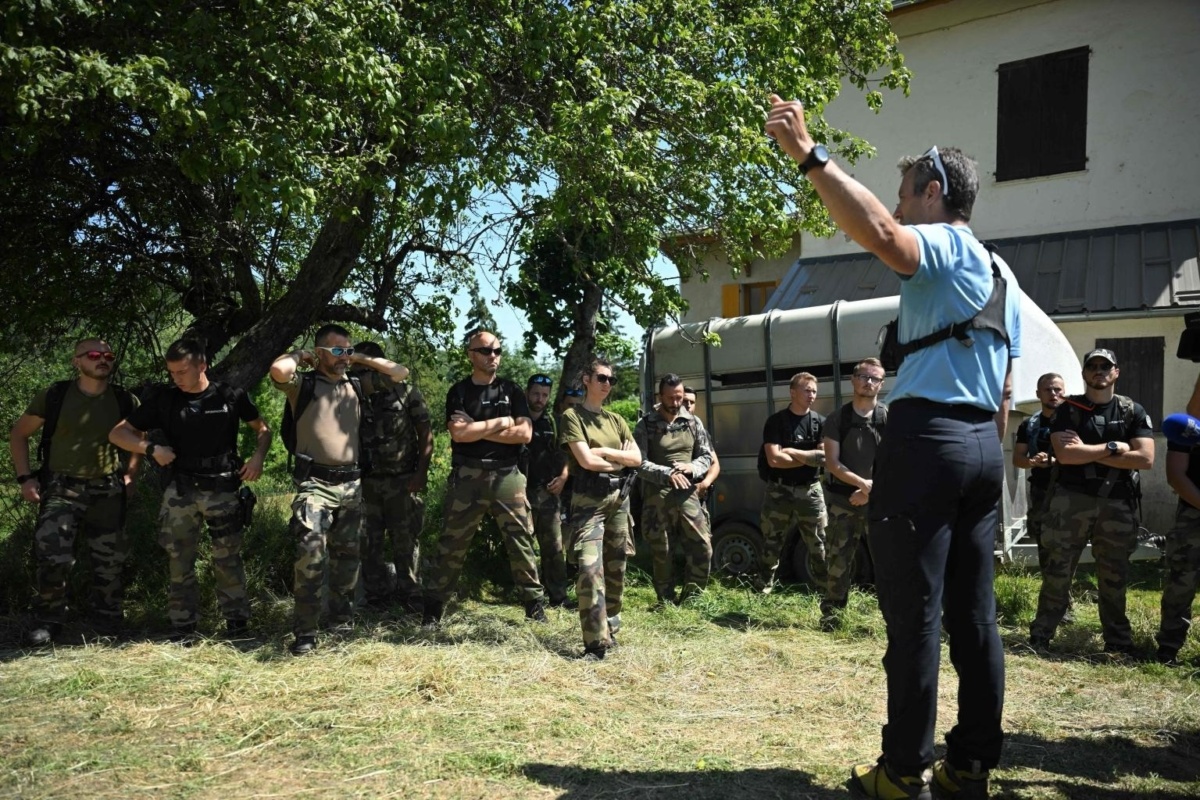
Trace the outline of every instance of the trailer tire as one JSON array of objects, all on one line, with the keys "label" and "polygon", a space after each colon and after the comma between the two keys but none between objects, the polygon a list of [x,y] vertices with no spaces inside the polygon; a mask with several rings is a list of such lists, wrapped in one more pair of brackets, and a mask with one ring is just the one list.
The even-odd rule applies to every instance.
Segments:
[{"label": "trailer tire", "polygon": [[714,532],[712,542],[714,571],[734,575],[757,575],[764,546],[764,541],[759,530],[749,523],[735,520],[722,523]]}]

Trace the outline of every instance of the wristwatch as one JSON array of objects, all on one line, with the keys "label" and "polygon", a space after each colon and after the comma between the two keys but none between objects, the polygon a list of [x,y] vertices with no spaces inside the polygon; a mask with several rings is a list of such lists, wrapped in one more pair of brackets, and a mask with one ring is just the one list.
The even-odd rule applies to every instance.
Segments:
[{"label": "wristwatch", "polygon": [[822,144],[815,144],[805,161],[801,164],[799,170],[802,175],[807,175],[810,170],[823,167],[828,163],[830,157],[827,148]]},{"label": "wristwatch", "polygon": [[152,457],[153,453],[157,446],[154,442],[150,442],[146,445],[145,452],[146,457]]},{"label": "wristwatch", "polygon": [[1119,455],[1120,451],[1118,442],[1114,441],[1110,441],[1106,443],[1106,448],[1109,455]]},{"label": "wristwatch", "polygon": [[35,475],[26,473],[16,476],[16,480],[19,485],[22,485],[26,482],[35,478]]}]

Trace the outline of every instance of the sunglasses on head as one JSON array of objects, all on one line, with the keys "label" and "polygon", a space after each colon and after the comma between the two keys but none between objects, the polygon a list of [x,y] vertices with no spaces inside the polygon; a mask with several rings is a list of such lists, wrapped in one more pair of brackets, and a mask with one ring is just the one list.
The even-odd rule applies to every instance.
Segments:
[{"label": "sunglasses on head", "polygon": [[569,397],[583,397],[584,393],[582,389],[574,388],[565,390],[564,396]]},{"label": "sunglasses on head", "polygon": [[492,355],[497,356],[502,356],[502,348],[498,346],[493,348],[485,347],[481,347],[469,348],[470,351],[484,356]]},{"label": "sunglasses on head", "polygon": [[924,157],[931,157],[934,166],[940,175],[942,180],[942,189],[944,198],[949,199],[950,195],[947,172],[941,159],[937,147],[933,146],[924,155]]},{"label": "sunglasses on head", "polygon": [[348,357],[354,355],[355,351],[355,347],[331,347],[319,346],[315,349],[325,350],[335,357]]},{"label": "sunglasses on head", "polygon": [[540,374],[532,376],[529,380],[530,385],[552,386],[552,379],[546,375]]},{"label": "sunglasses on head", "polygon": [[76,357],[85,357],[90,360],[95,361],[103,360],[110,363],[116,361],[116,354],[110,351],[105,351],[91,350],[76,355]]}]

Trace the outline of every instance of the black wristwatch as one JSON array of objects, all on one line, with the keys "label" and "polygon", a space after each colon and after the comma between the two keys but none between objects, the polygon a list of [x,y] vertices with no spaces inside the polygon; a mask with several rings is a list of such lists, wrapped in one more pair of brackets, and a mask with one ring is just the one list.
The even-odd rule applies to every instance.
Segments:
[{"label": "black wristwatch", "polygon": [[23,485],[25,482],[32,480],[37,476],[27,473],[16,476],[16,480],[19,485]]},{"label": "black wristwatch", "polygon": [[799,170],[802,175],[807,175],[810,170],[823,167],[828,163],[830,157],[827,148],[821,144],[815,144],[805,161],[801,164]]},{"label": "black wristwatch", "polygon": [[1118,442],[1114,441],[1110,441],[1106,443],[1106,448],[1109,455],[1115,456],[1120,454],[1119,446]]},{"label": "black wristwatch", "polygon": [[148,457],[152,457],[157,445],[153,442],[149,442],[146,446],[145,451],[145,455]]}]

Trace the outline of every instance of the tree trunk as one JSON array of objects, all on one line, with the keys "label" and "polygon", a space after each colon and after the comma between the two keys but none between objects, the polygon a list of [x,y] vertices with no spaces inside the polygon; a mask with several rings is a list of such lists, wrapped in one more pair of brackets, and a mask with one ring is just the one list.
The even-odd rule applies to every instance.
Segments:
[{"label": "tree trunk", "polygon": [[597,320],[604,295],[604,289],[596,283],[589,281],[584,284],[584,293],[582,301],[574,310],[574,332],[572,341],[564,360],[563,370],[556,399],[556,405],[562,401],[563,393],[567,387],[580,382],[580,376],[587,367],[595,349]]},{"label": "tree trunk", "polygon": [[375,207],[374,193],[364,191],[352,206],[356,214],[334,212],[327,218],[290,287],[280,300],[268,308],[259,320],[212,371],[214,378],[244,389],[250,388],[267,373],[272,362],[287,350],[308,327],[318,321],[347,279],[360,257],[372,223]]}]

